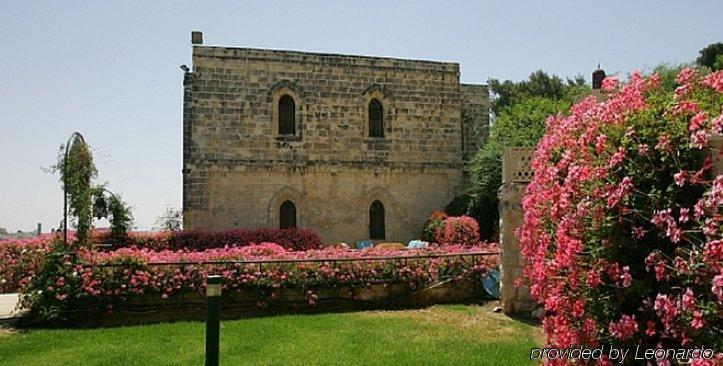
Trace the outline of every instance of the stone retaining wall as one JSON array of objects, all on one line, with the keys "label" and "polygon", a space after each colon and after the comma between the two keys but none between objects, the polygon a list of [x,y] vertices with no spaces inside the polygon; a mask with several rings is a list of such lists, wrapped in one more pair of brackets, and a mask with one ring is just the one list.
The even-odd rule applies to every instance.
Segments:
[{"label": "stone retaining wall", "polygon": [[[304,290],[297,288],[282,288],[274,291],[274,295],[271,300],[268,293],[262,294],[259,290],[244,292],[226,292],[223,296],[221,304],[222,309],[221,313],[222,319],[231,319],[284,314],[329,312],[358,310],[416,308],[445,303],[470,303],[485,300],[485,294],[482,288],[470,280],[444,282],[421,290],[411,290],[405,285],[394,284],[388,285],[379,284],[364,288],[324,288],[314,290],[317,297],[314,305],[309,304]],[[142,297],[132,298],[116,307],[111,313],[104,309],[78,309],[77,313],[68,314],[68,325],[82,327],[93,326],[111,326],[153,323],[186,320],[202,321],[205,317],[205,296],[197,292],[176,295],[162,300],[157,294]]]}]

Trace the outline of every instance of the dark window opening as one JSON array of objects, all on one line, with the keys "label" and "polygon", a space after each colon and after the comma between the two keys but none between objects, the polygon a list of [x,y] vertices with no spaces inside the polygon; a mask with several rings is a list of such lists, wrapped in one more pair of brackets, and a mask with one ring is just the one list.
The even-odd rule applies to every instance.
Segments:
[{"label": "dark window opening", "polygon": [[289,228],[296,228],[296,211],[295,204],[288,200],[283,202],[280,208],[280,228],[284,229]]},{"label": "dark window opening", "polygon": [[371,206],[369,212],[370,218],[369,225],[370,239],[376,240],[379,239],[385,239],[385,218],[384,207],[382,203],[378,201],[374,201]]},{"label": "dark window opening", "polygon": [[295,135],[295,103],[292,97],[288,95],[284,95],[280,98],[278,107],[279,131],[279,135]]},{"label": "dark window opening", "polygon": [[381,103],[376,99],[372,99],[369,104],[368,111],[369,109],[369,137],[384,137],[383,114],[383,107]]}]

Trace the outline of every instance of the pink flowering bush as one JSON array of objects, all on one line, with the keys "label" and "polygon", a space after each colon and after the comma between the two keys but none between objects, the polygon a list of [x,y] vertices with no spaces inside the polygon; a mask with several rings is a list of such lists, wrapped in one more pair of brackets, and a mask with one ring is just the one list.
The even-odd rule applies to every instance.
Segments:
[{"label": "pink flowering bush", "polygon": [[[65,313],[72,310],[102,307],[111,310],[128,299],[146,296],[167,299],[183,292],[205,291],[205,277],[211,274],[222,274],[224,293],[257,290],[264,295],[259,301],[259,306],[264,306],[274,299],[274,293],[283,287],[303,290],[309,303],[313,305],[317,298],[314,291],[318,288],[353,287],[365,287],[375,284],[401,284],[412,290],[422,288],[443,279],[481,281],[489,270],[499,265],[499,255],[482,256],[394,259],[384,259],[393,256],[411,257],[419,255],[453,253],[498,252],[498,247],[494,244],[471,246],[456,245],[412,250],[369,249],[360,251],[329,248],[301,251],[288,251],[274,242],[242,247],[213,248],[201,251],[175,250],[156,251],[148,248],[124,248],[109,252],[81,250],[74,255],[55,246],[53,253],[47,256],[43,271],[34,277],[30,285],[24,288],[22,303],[36,315],[47,320],[62,319]],[[275,260],[332,259],[366,259],[360,261],[272,262]],[[238,261],[266,261],[261,264]]]},{"label": "pink flowering bush", "polygon": [[468,216],[448,216],[444,211],[433,211],[426,220],[422,235],[422,239],[426,241],[442,245],[474,245],[480,243],[479,232],[479,226],[476,220]]},{"label": "pink flowering bush", "polygon": [[16,292],[29,282],[30,278],[39,271],[44,257],[48,251],[51,243],[54,239],[54,235],[47,234],[25,239],[9,239],[0,241],[0,293],[7,293]]},{"label": "pink flowering bush", "polygon": [[447,217],[444,221],[443,228],[436,233],[436,243],[444,245],[452,245],[456,244],[465,245],[473,245],[479,243],[479,227],[476,220],[468,216]]},{"label": "pink flowering bush", "polygon": [[[241,229],[221,231],[171,231],[149,232],[134,232],[128,233],[120,247],[146,248],[156,250],[202,250],[210,248],[238,247],[270,242],[288,250],[300,250],[317,249],[322,247],[322,240],[314,231],[307,229],[282,229],[263,228],[259,229]],[[0,241],[0,293],[7,293],[18,292],[40,268],[46,255],[50,252],[52,241],[61,239],[51,233],[41,236],[23,239],[13,239]],[[101,244],[114,242],[110,237],[110,231],[96,230],[91,233],[91,244]],[[69,232],[69,241],[75,241],[75,232]]]},{"label": "pink flowering bush", "polygon": [[[662,89],[658,75],[644,77],[635,72],[626,85],[611,79],[603,83],[610,96],[600,103],[592,96],[572,106],[569,116],[559,115],[548,119],[547,132],[539,144],[532,163],[535,176],[523,200],[524,224],[519,233],[521,249],[528,264],[525,271],[532,295],[547,310],[543,323],[549,347],[608,344],[620,348],[688,348],[703,346],[714,349],[720,359],[723,348],[723,243],[719,206],[723,203],[723,175],[713,176],[709,141],[711,136],[723,133],[723,71],[702,75],[700,71],[685,69],[678,74],[676,91]],[[714,360],[695,360],[696,365],[713,364]],[[565,364],[550,360],[549,364]]]},{"label": "pink flowering bush", "polygon": [[437,242],[437,236],[441,235],[441,234],[444,229],[445,225],[445,221],[449,216],[443,211],[439,210],[435,210],[426,219],[421,237],[422,240],[429,242]]}]

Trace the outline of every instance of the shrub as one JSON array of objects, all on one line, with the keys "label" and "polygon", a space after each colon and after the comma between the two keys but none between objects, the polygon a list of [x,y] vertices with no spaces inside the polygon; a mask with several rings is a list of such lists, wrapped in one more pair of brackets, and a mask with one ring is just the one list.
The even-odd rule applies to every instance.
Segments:
[{"label": "shrub", "polygon": [[514,147],[535,146],[544,133],[546,117],[569,108],[570,104],[567,100],[559,100],[537,97],[528,97],[517,100],[511,105],[502,109],[493,126],[490,138],[485,144],[475,155],[470,166],[471,180],[473,184],[471,192],[472,199],[468,204],[465,214],[472,216],[480,222],[482,239],[492,239],[498,231],[499,215],[498,190],[502,183],[502,160],[503,150],[507,147]]},{"label": "shrub", "polygon": [[40,270],[43,259],[50,247],[50,243],[54,240],[54,236],[49,234],[39,236],[26,239],[12,239],[0,241],[0,293],[7,293],[16,292],[28,282],[32,276]]},{"label": "shrub", "polygon": [[478,224],[476,220],[468,216],[448,216],[444,211],[434,211],[426,220],[422,235],[422,239],[428,242],[443,245],[461,245],[466,246],[478,244],[480,241]]},{"label": "shrub", "polygon": [[[260,229],[239,229],[218,231],[200,230],[169,231],[155,232],[143,232],[131,233],[124,242],[116,246],[133,246],[158,250],[168,249],[173,250],[183,249],[198,250],[230,246],[243,246],[265,242],[276,243],[288,250],[308,250],[322,247],[321,238],[313,231],[309,229],[284,229],[262,228]],[[93,239],[95,243],[112,242],[108,232],[97,234]]]},{"label": "shrub", "polygon": [[438,235],[441,235],[441,233],[444,229],[444,221],[448,216],[445,212],[441,211],[433,211],[427,219],[424,226],[422,234],[422,240],[426,241],[431,243],[436,242]]},{"label": "shrub", "polygon": [[[451,257],[427,259],[391,260],[380,259],[350,262],[317,262],[253,264],[235,263],[202,264],[211,261],[284,259],[330,259],[399,256],[411,256],[423,254],[466,253],[477,251],[497,251],[497,246],[492,244],[469,247],[455,246],[408,250],[371,249],[360,251],[352,251],[332,248],[304,251],[288,252],[276,244],[265,243],[246,247],[214,248],[199,252],[123,248],[112,252],[99,253],[81,249],[75,257],[55,246],[53,253],[47,256],[43,269],[23,291],[22,304],[31,310],[31,314],[48,321],[62,321],[67,313],[78,309],[99,308],[110,311],[130,298],[147,296],[165,299],[183,292],[204,291],[206,277],[211,274],[223,275],[224,293],[259,290],[262,297],[258,305],[263,306],[274,298],[274,292],[281,288],[296,288],[312,295],[315,288],[334,287],[364,288],[374,284],[402,284],[413,290],[422,288],[441,280],[464,280],[481,281],[489,270],[499,265],[499,256]],[[186,262],[186,265],[156,265],[157,262]],[[308,296],[309,303],[314,304],[315,296]]]},{"label": "shrub", "polygon": [[454,244],[466,246],[477,244],[479,241],[479,228],[476,220],[467,216],[459,216],[457,217],[449,217],[444,220],[444,226],[443,230],[437,232],[436,239],[436,243],[444,245],[452,245]]},{"label": "shrub", "polygon": [[546,315],[543,322],[549,347],[604,344],[618,348],[690,348],[704,346],[719,351],[723,348],[723,241],[718,208],[723,202],[723,175],[711,176],[712,161],[707,147],[709,135],[723,133],[723,71],[703,76],[697,70],[683,69],[678,75],[679,86],[674,92],[661,87],[658,74],[645,78],[635,72],[627,85],[619,86],[616,79],[606,79],[603,86],[610,91],[609,99],[599,102],[590,97],[573,106],[569,116],[549,117],[546,134],[539,144],[532,163],[535,175],[523,200],[524,222],[520,235],[521,251],[529,264],[525,269],[533,298],[544,304]]}]

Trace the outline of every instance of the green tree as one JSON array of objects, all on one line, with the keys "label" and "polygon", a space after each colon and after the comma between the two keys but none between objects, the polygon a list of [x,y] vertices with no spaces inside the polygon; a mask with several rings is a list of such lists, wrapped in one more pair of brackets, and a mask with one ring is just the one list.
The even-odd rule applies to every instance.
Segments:
[{"label": "green tree", "polygon": [[515,103],[502,109],[493,126],[492,133],[487,144],[477,152],[470,166],[473,187],[470,193],[466,195],[469,199],[466,206],[466,213],[479,221],[481,238],[492,239],[497,229],[498,217],[498,204],[497,191],[501,184],[502,151],[505,147],[518,146],[535,146],[545,131],[547,117],[558,113],[570,107],[572,101],[561,99],[557,100],[545,97],[535,96],[520,99]]},{"label": "green tree", "polygon": [[698,65],[707,67],[715,71],[723,69],[723,43],[718,42],[709,45],[699,51],[699,56],[696,61]]},{"label": "green tree", "polygon": [[568,79],[564,81],[559,77],[555,75],[550,76],[545,72],[541,70],[537,70],[530,75],[528,80],[516,82],[509,80],[502,82],[496,79],[489,79],[490,90],[495,99],[492,103],[491,108],[495,116],[499,116],[503,108],[530,97],[543,97],[555,100],[565,99],[570,100],[585,94],[589,89],[583,76],[577,76],[572,79]]},{"label": "green tree", "polygon": [[[505,147],[528,146],[535,146],[544,133],[548,116],[567,111],[571,105],[589,93],[590,89],[581,76],[563,82],[560,77],[547,75],[544,71],[536,71],[530,75],[529,80],[519,82],[490,80],[490,87],[496,99],[493,103],[496,117],[492,126],[490,139],[476,154],[470,166],[471,180],[473,185],[470,191],[454,199],[445,210],[450,215],[466,214],[475,218],[479,223],[481,238],[489,240],[494,238],[499,221],[497,191],[501,185],[502,169],[502,152]],[[660,64],[651,71],[660,75],[662,87],[667,90],[674,90],[677,84],[675,80],[678,73],[684,65],[672,65]]]}]

